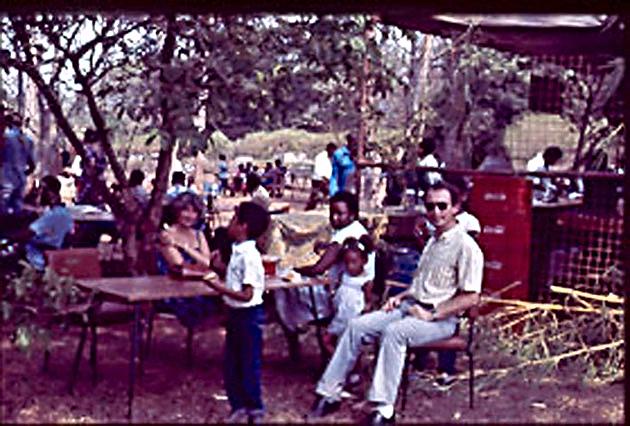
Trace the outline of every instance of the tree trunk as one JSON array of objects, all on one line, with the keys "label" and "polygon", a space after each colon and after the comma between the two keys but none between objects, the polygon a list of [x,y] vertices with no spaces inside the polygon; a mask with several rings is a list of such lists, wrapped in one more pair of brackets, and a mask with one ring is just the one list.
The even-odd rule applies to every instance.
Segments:
[{"label": "tree trunk", "polygon": [[414,33],[414,36],[412,40],[410,55],[411,56],[409,72],[409,84],[405,89],[405,128],[410,128],[413,118],[415,114],[419,90],[420,88],[419,79],[421,64],[421,54],[419,51],[419,42],[418,35]]},{"label": "tree trunk", "polygon": [[24,116],[25,105],[25,101],[24,78],[24,73],[19,69],[17,77],[17,103],[18,113],[22,116]]},{"label": "tree trunk", "polygon": [[443,146],[446,162],[449,167],[461,168],[468,167],[470,163],[469,154],[470,149],[464,145],[466,142],[462,136],[463,130],[469,113],[464,91],[465,91],[466,81],[461,75],[459,65],[461,52],[460,49],[454,46],[449,59],[449,65],[447,69],[452,77],[452,87],[451,106],[453,110],[452,114],[448,114],[451,118],[451,122],[444,135],[444,146]]},{"label": "tree trunk", "polygon": [[[173,121],[171,107],[164,97],[161,103],[161,132],[167,139],[165,143],[160,144],[161,148],[159,154],[155,180],[149,203],[140,226],[140,230],[143,236],[140,255],[143,272],[155,274],[157,266],[157,257],[156,246],[159,235],[159,229],[162,216],[162,201],[167,187],[172,161],[172,155],[176,140],[173,127]],[[174,54],[176,38],[175,17],[170,15],[167,26],[167,32],[161,54],[161,62],[162,66],[160,90],[164,93],[169,93],[173,90],[172,85],[164,76],[164,69],[170,65]],[[129,249],[133,248],[130,243]]]},{"label": "tree trunk", "polygon": [[47,107],[42,95],[38,92],[37,97],[39,113],[40,118],[39,123],[38,156],[41,162],[41,169],[42,175],[51,174],[56,174],[60,167],[58,148],[57,145],[53,144],[50,137],[51,123],[50,116],[50,112]]},{"label": "tree trunk", "polygon": [[428,75],[431,64],[431,56],[433,41],[433,36],[426,33],[423,37],[423,41],[421,55],[419,62],[419,71],[414,85],[415,89],[414,94],[414,111],[420,110],[421,115],[419,120],[420,124],[418,131],[418,135],[423,135],[425,130],[426,116],[427,109],[423,107],[428,103]]},{"label": "tree trunk", "polygon": [[581,163],[582,155],[582,151],[586,142],[586,133],[589,125],[593,103],[594,97],[594,90],[590,86],[588,96],[586,100],[586,107],[580,123],[579,124],[579,133],[578,142],[571,170],[577,170]]}]

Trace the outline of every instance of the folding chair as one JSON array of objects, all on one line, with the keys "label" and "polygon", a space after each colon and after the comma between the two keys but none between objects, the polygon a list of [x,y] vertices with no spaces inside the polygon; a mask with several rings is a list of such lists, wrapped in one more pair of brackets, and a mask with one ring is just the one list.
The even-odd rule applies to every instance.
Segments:
[{"label": "folding chair", "polygon": [[[61,320],[73,325],[81,327],[81,333],[79,343],[75,355],[67,391],[72,394],[89,328],[91,332],[90,365],[92,372],[92,382],[96,385],[97,377],[97,327],[108,326],[127,323],[133,320],[133,310],[128,305],[120,303],[97,301],[97,303],[74,306],[57,316],[56,320]],[[98,278],[102,276],[102,271],[99,259],[99,254],[97,248],[72,248],[69,249],[46,251],[47,265],[56,273],[63,276],[70,276],[76,278]],[[47,371],[50,354],[48,348],[45,352],[43,370]]]},{"label": "folding chair", "polygon": [[474,409],[474,354],[472,348],[474,336],[474,329],[475,321],[479,314],[478,307],[475,306],[468,309],[465,313],[464,317],[468,318],[468,332],[466,337],[459,334],[459,326],[454,336],[448,338],[413,347],[408,349],[403,370],[403,374],[401,384],[401,411],[404,411],[406,405],[409,382],[409,375],[412,362],[412,357],[420,350],[438,351],[451,350],[465,352],[468,358],[469,374],[469,408]]}]

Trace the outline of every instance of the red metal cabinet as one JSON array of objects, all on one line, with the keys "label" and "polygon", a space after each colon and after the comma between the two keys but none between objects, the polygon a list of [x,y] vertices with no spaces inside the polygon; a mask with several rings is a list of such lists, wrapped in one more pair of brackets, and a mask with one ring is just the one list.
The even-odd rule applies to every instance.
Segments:
[{"label": "red metal cabinet", "polygon": [[481,224],[481,232],[477,240],[484,254],[484,291],[490,293],[495,292],[517,281],[522,283],[500,295],[504,298],[527,300],[529,296],[529,272],[532,216],[531,211],[531,182],[524,178],[505,176],[474,176],[472,189],[469,198],[469,211],[478,218]]}]

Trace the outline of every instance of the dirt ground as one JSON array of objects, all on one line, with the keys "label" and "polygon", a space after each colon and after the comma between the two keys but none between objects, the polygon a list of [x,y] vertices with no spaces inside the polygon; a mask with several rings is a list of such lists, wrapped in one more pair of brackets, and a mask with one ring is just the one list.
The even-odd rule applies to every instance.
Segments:
[{"label": "dirt ground", "polygon": [[[101,330],[99,334],[99,379],[96,387],[91,384],[86,348],[74,395],[67,394],[66,386],[75,349],[78,342],[78,330],[71,330],[54,338],[49,372],[41,372],[43,351],[35,349],[29,359],[6,340],[2,339],[0,423],[99,423],[126,422],[129,343],[129,327],[120,326]],[[582,384],[579,377],[561,372],[549,375],[542,380],[528,380],[520,376],[509,376],[492,381],[479,377],[476,381],[476,404],[473,410],[468,409],[468,384],[464,357],[458,357],[461,379],[448,391],[435,390],[429,381],[414,377],[411,383],[407,407],[404,413],[397,412],[398,423],[494,423],[498,422],[521,423],[541,422],[558,423],[623,423],[624,384],[590,387]],[[185,331],[174,319],[158,319],[155,324],[152,352],[146,363],[143,377],[136,383],[133,423],[219,423],[227,416],[229,409],[222,383],[223,329],[212,321],[196,333],[194,341],[194,361],[192,367],[185,366]],[[278,324],[268,324],[264,328],[263,396],[267,411],[264,421],[270,423],[303,423],[314,398],[313,390],[321,369],[319,352],[312,329],[302,336],[302,360],[298,363],[289,362],[286,342]],[[322,420],[327,423],[354,423],[365,417],[368,408],[360,398],[346,400],[340,411]],[[228,221],[232,206],[241,199],[222,200],[221,207]],[[477,367],[486,368],[493,366],[493,359],[485,359],[481,353],[477,355]],[[306,193],[292,199],[292,209],[301,210]],[[362,381],[358,394],[368,386],[370,378],[367,374]]]},{"label": "dirt ground", "polygon": [[[0,420],[4,423],[43,423],[76,422],[95,423],[126,422],[126,412],[129,344],[127,327],[122,326],[102,330],[99,334],[99,381],[94,388],[91,383],[86,349],[74,396],[67,394],[66,384],[78,338],[76,330],[55,339],[48,373],[41,372],[42,351],[35,350],[29,359],[4,340],[2,344],[2,394]],[[441,423],[478,422],[623,423],[623,384],[594,387],[581,385],[578,379],[557,374],[538,382],[505,378],[493,385],[478,379],[475,409],[468,409],[467,381],[464,376],[447,392],[432,389],[429,382],[417,378],[412,381],[407,409],[398,415],[398,423]],[[222,383],[223,331],[217,324],[209,324],[194,335],[194,364],[189,368],[185,364],[184,329],[173,319],[158,319],[156,323],[152,353],[145,366],[145,373],[136,387],[133,422],[141,423],[154,422],[179,423],[222,422],[229,410]],[[263,396],[267,409],[265,423],[303,423],[314,397],[312,392],[321,366],[313,330],[302,336],[302,361],[296,364],[288,360],[286,342],[278,324],[268,324],[264,330]],[[360,420],[368,411],[361,399],[348,399],[340,411],[322,420],[332,423],[353,423]],[[460,359],[459,371],[465,371],[465,359]],[[364,378],[364,388],[369,382],[369,377]]]}]

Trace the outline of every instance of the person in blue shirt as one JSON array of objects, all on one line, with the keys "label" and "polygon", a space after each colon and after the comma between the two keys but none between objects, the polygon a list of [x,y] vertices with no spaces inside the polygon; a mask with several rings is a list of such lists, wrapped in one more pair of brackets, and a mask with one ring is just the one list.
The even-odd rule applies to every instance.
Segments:
[{"label": "person in blue shirt", "polygon": [[192,192],[186,185],[186,176],[184,172],[180,171],[176,171],[172,173],[171,180],[171,187],[167,191],[165,197],[165,201],[168,203],[172,202],[176,197],[183,193]]},{"label": "person in blue shirt", "polygon": [[47,175],[41,179],[40,183],[41,187],[40,203],[44,210],[40,217],[30,224],[25,236],[24,240],[28,240],[25,247],[26,251],[26,260],[36,269],[42,272],[45,268],[45,262],[44,251],[58,249],[62,247],[65,237],[72,231],[74,223],[71,215],[69,211],[61,201],[60,193],[61,185],[59,181],[55,176]]},{"label": "person in blue shirt", "polygon": [[1,189],[0,194],[0,213],[11,214],[21,212],[26,182],[26,177],[35,169],[33,154],[33,141],[21,131],[22,119],[18,113],[12,113],[5,116],[6,128],[2,135],[4,140],[0,152],[0,163],[2,163]]},{"label": "person in blue shirt", "polygon": [[226,194],[229,188],[229,183],[228,185],[229,177],[229,169],[225,154],[220,154],[219,156],[218,171],[217,176],[220,182],[220,192]]},{"label": "person in blue shirt", "polygon": [[[356,166],[354,162],[348,145],[340,147],[334,152],[331,160],[332,166],[332,173],[329,185],[329,195],[330,197],[334,196],[337,192],[344,191],[354,192],[352,186],[353,181],[352,176],[356,170]],[[354,137],[348,134],[347,139],[349,145],[354,141]]]},{"label": "person in blue shirt", "polygon": [[143,209],[148,205],[149,201],[149,195],[143,186],[145,175],[140,169],[135,169],[131,171],[129,179],[129,188],[132,195],[139,204]]}]

